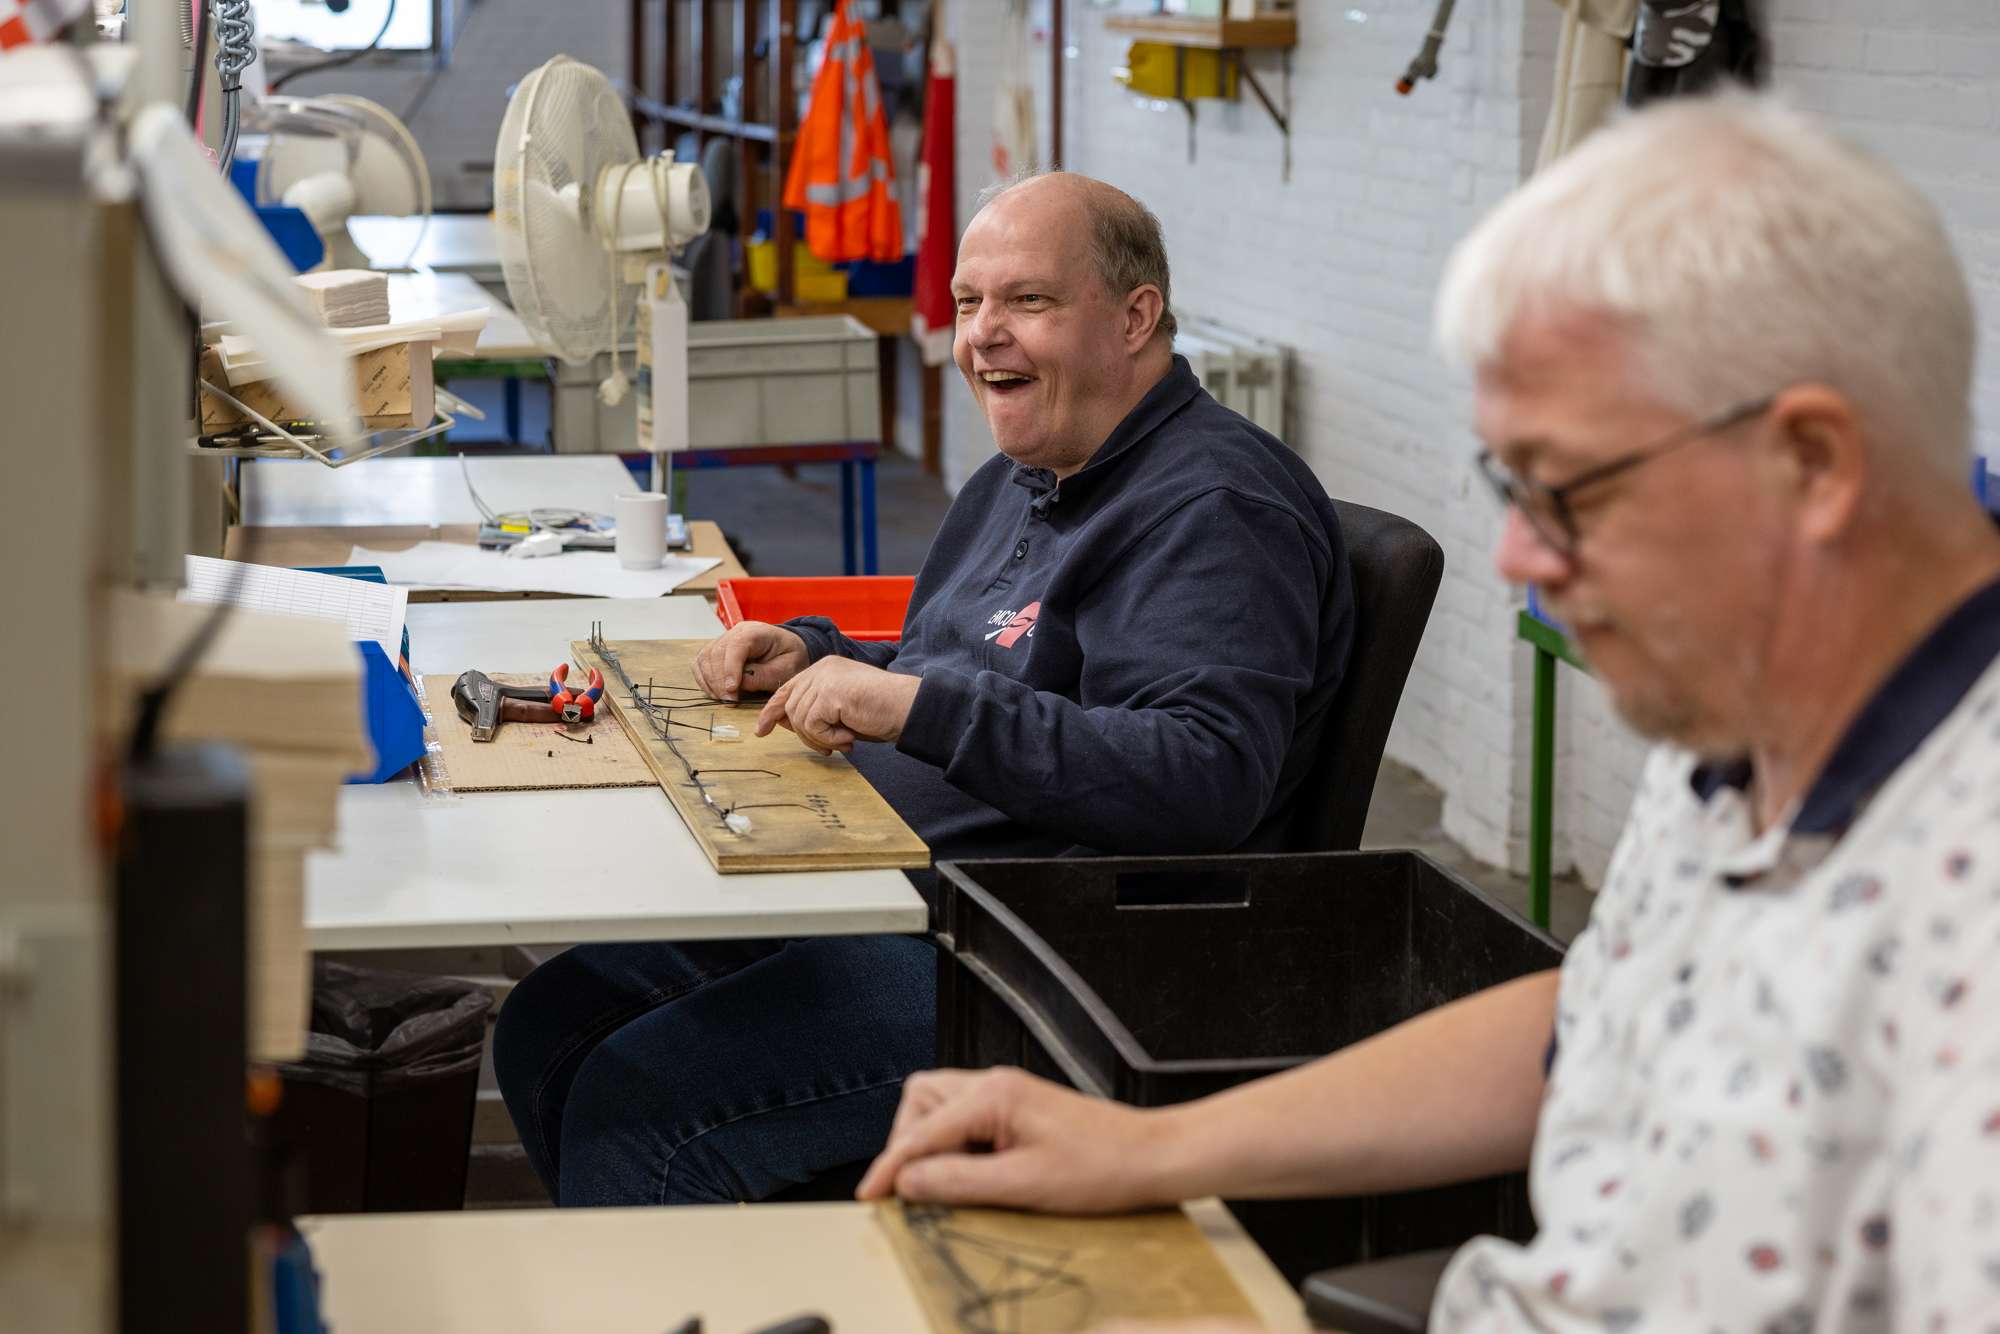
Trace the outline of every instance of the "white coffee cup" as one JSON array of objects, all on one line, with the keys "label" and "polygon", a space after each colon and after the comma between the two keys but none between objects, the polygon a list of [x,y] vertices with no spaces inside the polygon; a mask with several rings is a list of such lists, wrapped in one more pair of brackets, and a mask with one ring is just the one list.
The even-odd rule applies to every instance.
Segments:
[{"label": "white coffee cup", "polygon": [[615,548],[622,566],[633,569],[649,569],[659,566],[666,554],[666,530],[669,502],[665,494],[658,491],[617,495],[614,515],[616,527]]}]

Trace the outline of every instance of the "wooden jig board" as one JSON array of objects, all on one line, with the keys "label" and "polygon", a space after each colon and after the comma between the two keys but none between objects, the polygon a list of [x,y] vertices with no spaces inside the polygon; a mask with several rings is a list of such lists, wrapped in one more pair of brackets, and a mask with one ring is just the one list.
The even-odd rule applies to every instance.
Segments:
[{"label": "wooden jig board", "polygon": [[[450,696],[454,675],[426,675],[424,685],[448,783],[453,792],[466,792],[651,786],[655,777],[621,728],[602,715],[578,733],[585,741],[565,739],[562,724],[513,722],[502,724],[490,742],[474,742],[470,725],[459,716]],[[503,685],[546,685],[546,676],[494,673],[491,678]]]},{"label": "wooden jig board", "polygon": [[[603,672],[606,702],[712,864],[721,873],[928,867],[929,849],[843,755],[820,756],[783,728],[762,739],[753,735],[761,699],[740,705],[677,706],[673,715],[689,725],[672,728],[675,744],[720,806],[737,808],[753,822],[749,832],[737,835],[702,799],[680,758],[660,739],[620,685],[616,673],[595,654],[587,640],[571,645],[576,663]],[[611,641],[607,646],[638,687],[683,688],[695,698],[692,664],[707,640]],[[703,730],[712,722],[735,724],[741,740],[713,741]]]},{"label": "wooden jig board", "polygon": [[[1255,1319],[1258,1314],[1197,1225],[1180,1210],[1082,1218],[969,1208],[937,1210],[890,1201],[877,1206],[877,1215],[925,1312],[932,1334],[962,1334],[969,1329],[1020,1329],[1066,1334],[1116,1319]],[[981,1293],[1021,1293],[984,1311],[966,1312]]]}]

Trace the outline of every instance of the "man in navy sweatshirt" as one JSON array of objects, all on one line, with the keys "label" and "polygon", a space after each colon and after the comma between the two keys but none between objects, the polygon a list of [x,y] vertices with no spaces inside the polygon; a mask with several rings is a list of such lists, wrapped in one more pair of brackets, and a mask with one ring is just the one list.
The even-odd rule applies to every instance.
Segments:
[{"label": "man in navy sweatshirt", "polygon": [[[737,625],[703,651],[696,679],[719,699],[769,691],[757,729],[788,728],[811,748],[844,751],[940,858],[1104,852],[1217,852],[1278,846],[1348,659],[1354,611],[1347,562],[1332,504],[1308,468],[1281,443],[1208,397],[1173,347],[1167,262],[1157,219],[1104,182],[1060,172],[1017,183],[992,197],[964,232],[953,285],[959,312],[954,354],[1000,449],[960,490],[920,573],[899,644],[858,644],[824,618]],[[586,1205],[761,1200],[822,1178],[851,1181],[887,1136],[902,1079],[934,1057],[934,953],[915,937],[577,947],[537,969],[507,1000],[495,1038],[500,1083],[531,1160],[558,1203]]]}]

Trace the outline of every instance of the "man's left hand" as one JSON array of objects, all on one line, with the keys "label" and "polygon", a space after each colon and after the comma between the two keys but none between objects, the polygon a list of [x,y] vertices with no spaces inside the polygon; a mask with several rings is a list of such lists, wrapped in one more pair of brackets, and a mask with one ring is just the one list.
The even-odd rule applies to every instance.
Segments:
[{"label": "man's left hand", "polygon": [[829,656],[820,660],[780,686],[766,703],[756,722],[756,735],[767,736],[777,725],[793,730],[806,745],[822,753],[849,752],[856,740],[893,742],[900,736],[920,685],[919,677],[887,671],[851,659]]}]

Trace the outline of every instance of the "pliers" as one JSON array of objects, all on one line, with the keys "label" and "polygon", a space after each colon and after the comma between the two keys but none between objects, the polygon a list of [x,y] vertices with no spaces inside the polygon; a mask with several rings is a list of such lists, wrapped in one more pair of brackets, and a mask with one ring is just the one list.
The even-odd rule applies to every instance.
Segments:
[{"label": "pliers", "polygon": [[570,663],[565,662],[555,667],[551,674],[549,685],[549,702],[564,723],[573,725],[590,721],[594,716],[594,708],[603,691],[603,681],[600,671],[595,668],[589,670],[587,686],[582,691],[565,684]]},{"label": "pliers", "polygon": [[592,668],[587,685],[580,690],[567,684],[567,662],[552,670],[545,692],[538,687],[502,685],[480,671],[465,671],[455,681],[451,694],[458,713],[470,726],[474,742],[492,741],[503,722],[549,722],[575,727],[591,721],[603,688],[601,674]]}]

